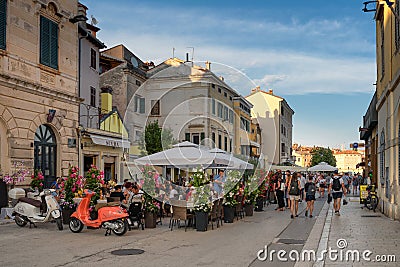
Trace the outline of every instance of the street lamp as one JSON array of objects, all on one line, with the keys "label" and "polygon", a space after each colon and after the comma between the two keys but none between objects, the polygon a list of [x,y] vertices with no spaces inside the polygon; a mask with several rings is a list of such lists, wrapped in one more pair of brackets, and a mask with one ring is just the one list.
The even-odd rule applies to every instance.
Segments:
[{"label": "street lamp", "polygon": [[[394,4],[395,3],[389,0],[385,0],[385,1],[387,5],[390,9],[397,20],[400,22],[400,18],[398,14],[395,11],[393,7]],[[372,9],[368,9],[367,6],[372,3],[377,3],[378,1],[374,0],[376,1],[367,1],[362,4],[364,4],[364,8],[361,10],[364,12],[375,12],[377,10],[376,8]]]}]

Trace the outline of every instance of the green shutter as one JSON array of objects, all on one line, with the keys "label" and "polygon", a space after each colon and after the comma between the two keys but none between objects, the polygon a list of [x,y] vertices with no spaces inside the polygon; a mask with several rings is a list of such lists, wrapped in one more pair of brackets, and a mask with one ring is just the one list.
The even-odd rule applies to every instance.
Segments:
[{"label": "green shutter", "polygon": [[205,133],[203,132],[201,132],[201,136],[200,141],[203,141],[205,138]]},{"label": "green shutter", "polygon": [[145,98],[140,98],[140,113],[143,114],[145,113]]},{"label": "green shutter", "polygon": [[5,49],[6,47],[6,34],[7,16],[7,0],[0,0],[0,49]]},{"label": "green shutter", "polygon": [[185,133],[185,141],[189,141],[190,143],[190,133]]},{"label": "green shutter", "polygon": [[55,69],[58,69],[58,24],[44,17],[41,17],[40,26],[40,63]]}]

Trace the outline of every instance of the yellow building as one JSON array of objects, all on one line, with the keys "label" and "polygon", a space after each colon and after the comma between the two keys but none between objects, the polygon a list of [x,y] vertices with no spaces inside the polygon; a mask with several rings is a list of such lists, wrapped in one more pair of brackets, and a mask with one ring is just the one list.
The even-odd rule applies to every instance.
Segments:
[{"label": "yellow building", "polygon": [[362,173],[362,169],[358,167],[358,164],[362,162],[362,152],[351,150],[342,150],[340,151],[334,151],[334,153],[333,154],[336,160],[336,166],[338,169],[338,171],[343,173],[350,172],[354,174],[357,173]]},{"label": "yellow building", "polygon": [[376,88],[378,120],[377,133],[376,139],[378,143],[377,151],[378,175],[377,179],[378,183],[378,192],[380,199],[379,205],[382,212],[391,218],[400,219],[400,211],[399,207],[400,199],[400,137],[400,68],[400,22],[393,13],[400,14],[400,1],[396,0],[391,10],[387,4],[387,1],[378,1],[375,14],[377,41],[376,47],[377,61],[377,83]]},{"label": "yellow building", "polygon": [[100,129],[86,128],[81,128],[80,131],[82,152],[80,154],[81,169],[85,172],[89,169],[92,164],[105,171],[104,172],[105,180],[113,180],[119,182],[130,178],[126,165],[126,161],[129,154],[130,143],[128,140],[128,133],[121,117],[116,107],[112,107],[113,100],[112,97],[112,89],[107,87],[102,88],[101,97],[101,108],[102,112],[100,120]]}]

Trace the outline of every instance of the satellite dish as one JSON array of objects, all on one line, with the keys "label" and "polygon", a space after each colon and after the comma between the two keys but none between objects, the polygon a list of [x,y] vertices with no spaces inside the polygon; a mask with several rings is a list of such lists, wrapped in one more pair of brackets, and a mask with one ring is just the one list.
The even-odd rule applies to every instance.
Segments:
[{"label": "satellite dish", "polygon": [[138,68],[138,63],[137,59],[133,56],[131,58],[131,62],[133,66],[133,67]]}]

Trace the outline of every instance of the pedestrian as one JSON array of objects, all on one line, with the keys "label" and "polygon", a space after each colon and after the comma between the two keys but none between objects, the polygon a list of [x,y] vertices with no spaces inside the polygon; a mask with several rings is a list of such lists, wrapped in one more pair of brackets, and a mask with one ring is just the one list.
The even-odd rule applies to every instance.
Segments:
[{"label": "pedestrian", "polygon": [[306,218],[308,216],[308,212],[310,212],[309,215],[310,213],[309,217],[311,218],[314,216],[312,215],[314,208],[315,197],[316,191],[316,186],[314,182],[313,183],[313,179],[310,175],[308,182],[305,185],[306,199],[307,205],[305,215]]},{"label": "pedestrian", "polygon": [[332,174],[330,173],[329,172],[325,179],[326,181],[326,188],[329,188],[330,185],[332,180]]},{"label": "pedestrian", "polygon": [[349,191],[350,177],[349,177],[347,172],[343,175],[342,179],[345,187],[346,193]]},{"label": "pedestrian", "polygon": [[284,195],[285,191],[285,183],[283,183],[281,175],[279,175],[278,178],[277,183],[276,181],[274,190],[275,189],[278,205],[277,209],[275,210],[284,211],[285,209]]},{"label": "pedestrian", "polygon": [[302,200],[305,200],[305,186],[306,182],[307,182],[305,177],[300,173],[299,173],[301,177],[300,180],[300,187],[301,185],[300,192],[300,198],[299,202],[302,202]]},{"label": "pedestrian", "polygon": [[352,184],[353,186],[353,197],[356,193],[357,194],[359,182],[358,175],[357,175],[355,176],[354,176]]},{"label": "pedestrian", "polygon": [[328,189],[328,194],[332,194],[331,193],[332,190],[333,204],[334,209],[336,215],[340,216],[340,210],[341,200],[344,194],[345,197],[346,195],[346,191],[343,178],[339,176],[337,171],[335,171],[332,181],[331,185]]},{"label": "pedestrian", "polygon": [[291,213],[291,218],[298,217],[298,203],[300,196],[300,188],[301,190],[300,180],[301,174],[294,172],[291,176],[289,171],[286,172],[289,173],[289,177],[287,177],[287,181],[286,186],[288,189],[290,205]]},{"label": "pedestrian", "polygon": [[319,178],[319,188],[320,196],[318,197],[322,198],[320,197],[324,198],[324,196],[326,185],[326,181],[324,175],[321,174]]}]

